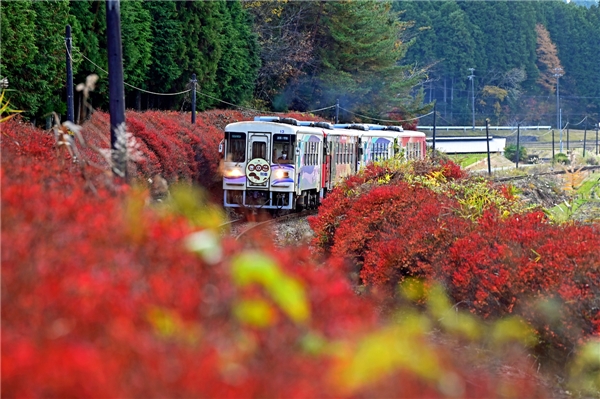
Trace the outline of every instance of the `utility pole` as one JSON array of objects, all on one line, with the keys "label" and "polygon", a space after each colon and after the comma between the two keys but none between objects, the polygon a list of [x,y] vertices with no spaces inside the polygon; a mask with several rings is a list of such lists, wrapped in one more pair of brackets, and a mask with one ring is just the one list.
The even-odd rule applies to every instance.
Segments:
[{"label": "utility pole", "polygon": [[434,104],[433,123],[433,128],[432,147],[432,157],[435,157],[436,141],[436,110],[437,100]]},{"label": "utility pole", "polygon": [[468,77],[471,82],[472,100],[472,125],[473,131],[475,128],[475,120],[474,101],[474,75],[473,73],[475,69],[473,68],[468,68],[468,70],[472,73]]},{"label": "utility pole", "polygon": [[563,153],[563,142],[562,138],[563,134],[562,123],[562,109],[560,109],[559,112],[559,141],[560,153]]},{"label": "utility pole", "polygon": [[517,148],[516,165],[516,169],[518,169],[520,156],[520,123],[519,121],[517,128]]},{"label": "utility pole", "polygon": [[492,171],[491,166],[490,147],[489,128],[489,120],[487,117],[485,121],[486,133],[487,155],[488,171],[488,175],[490,175],[491,177]]},{"label": "utility pole", "polygon": [[65,41],[67,50],[66,59],[66,65],[67,79],[66,83],[67,95],[67,120],[74,123],[74,104],[73,79],[72,58],[71,60],[72,45],[71,26],[66,24],[66,30]]},{"label": "utility pole", "polygon": [[556,101],[557,123],[557,129],[559,129],[560,143],[560,151],[562,154],[562,134],[560,112],[560,105],[559,82],[559,78],[564,75],[562,73],[563,69],[558,67],[553,69],[554,71],[554,77],[556,77]]},{"label": "utility pole", "polygon": [[583,157],[585,157],[586,153],[587,135],[587,124],[586,124],[584,132],[583,149]]},{"label": "utility pole", "polygon": [[555,139],[554,128],[552,131],[552,165],[554,168],[555,156]]},{"label": "utility pole", "polygon": [[191,84],[192,86],[192,94],[191,115],[191,124],[195,124],[196,122],[196,82],[197,84],[196,74],[192,74]]},{"label": "utility pole", "polygon": [[108,64],[109,98],[109,107],[111,131],[111,145],[113,165],[113,175],[122,181],[127,182],[127,153],[125,131],[125,105],[121,32],[120,13],[120,0],[106,0],[106,20],[107,26],[106,30],[107,42]]},{"label": "utility pole", "polygon": [[600,154],[599,153],[599,138],[598,134],[600,125],[600,121],[596,126],[596,155]]}]

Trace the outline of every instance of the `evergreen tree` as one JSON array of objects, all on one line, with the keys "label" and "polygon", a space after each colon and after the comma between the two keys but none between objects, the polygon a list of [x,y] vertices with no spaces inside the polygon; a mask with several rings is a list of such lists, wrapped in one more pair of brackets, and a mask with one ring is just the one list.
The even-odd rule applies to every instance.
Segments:
[{"label": "evergreen tree", "polygon": [[[315,107],[334,104],[338,98],[343,107],[357,114],[364,114],[378,118],[386,117],[393,111],[399,113],[401,119],[422,111],[422,94],[415,98],[412,94],[414,89],[424,77],[424,70],[400,66],[399,62],[405,54],[409,43],[404,43],[402,35],[407,25],[398,21],[398,14],[392,11],[389,3],[374,1],[341,1],[327,3],[319,32],[320,36],[318,58],[320,67],[311,77],[312,89],[309,96],[299,90],[295,93],[301,97],[300,102]],[[300,86],[308,82],[300,82]]]},{"label": "evergreen tree", "polygon": [[229,1],[222,3],[223,27],[221,38],[223,42],[223,54],[219,61],[216,75],[218,83],[218,96],[223,100],[235,104],[245,103],[251,99],[260,63],[258,42],[256,36],[252,31],[252,26],[247,14],[243,9],[239,1]]},{"label": "evergreen tree", "polygon": [[[144,8],[149,11],[151,18],[151,63],[145,83],[148,90],[157,93],[167,93],[172,92],[183,71],[179,62],[184,51],[184,27],[178,17],[176,3],[171,1],[143,1]],[[162,107],[169,108],[177,103],[178,99],[171,96],[149,95],[144,96],[147,100],[146,104],[147,108]]]},{"label": "evergreen tree", "polygon": [[143,7],[141,0],[130,0],[120,2],[120,11],[123,63],[123,72],[124,82],[126,83],[125,90],[130,100],[128,105],[132,107],[139,101],[141,92],[132,88],[131,86],[145,89],[147,76],[151,62],[152,40],[151,19],[149,11]]},{"label": "evergreen tree", "polygon": [[[67,0],[48,2],[2,2],[2,45],[3,49],[2,66],[2,74],[8,78],[11,88],[15,90],[12,105],[26,111],[25,115],[31,118],[38,118],[49,117],[53,111],[61,114],[66,108],[64,96],[66,62],[64,38],[65,28],[68,21],[69,4]],[[23,48],[14,48],[24,44],[31,46]],[[6,60],[13,60],[16,64],[8,64]]]},{"label": "evergreen tree", "polygon": [[463,99],[466,94],[465,68],[476,65],[474,60],[476,44],[475,39],[475,30],[464,11],[459,7],[455,1],[420,1],[416,2],[394,2],[395,9],[401,11],[401,17],[412,25],[408,37],[414,36],[414,45],[410,46],[404,62],[408,64],[428,66],[428,79],[425,83],[427,101],[438,101],[438,110],[448,122],[452,121],[460,114],[466,112],[463,108],[465,104],[455,100],[462,94]]},{"label": "evergreen tree", "polygon": [[[100,77],[89,100],[95,108],[102,108],[108,104],[108,60],[106,50],[107,46],[106,39],[106,10],[104,1],[80,0],[70,1],[70,19],[72,28],[73,44],[73,59],[77,61],[74,67],[74,84],[85,82],[88,75],[95,74]],[[81,110],[81,93],[75,93],[76,109]],[[80,112],[79,118],[83,117]]]},{"label": "evergreen tree", "polygon": [[475,51],[475,41],[471,33],[472,27],[464,11],[460,9],[455,2],[442,2],[438,18],[434,21],[434,25],[433,29],[436,35],[435,48],[436,59],[440,60],[441,66],[441,75],[449,77],[459,78],[464,75],[465,66],[474,65]]},{"label": "evergreen tree", "polygon": [[513,162],[517,162],[517,157],[520,162],[526,161],[527,159],[527,151],[525,147],[523,146],[519,146],[518,156],[517,153],[517,145],[515,144],[510,144],[505,147],[504,151],[504,155],[505,157]]},{"label": "evergreen tree", "polygon": [[35,35],[35,24],[36,14],[32,7],[32,0],[22,1],[3,2],[0,6],[1,23],[0,25],[2,50],[0,60],[0,73],[2,78],[7,78],[9,82],[11,102],[15,108],[29,111],[28,115],[32,115],[36,113],[41,100],[34,90],[34,82],[28,81],[22,74],[28,70],[29,64],[33,62],[38,52]]},{"label": "evergreen tree", "polygon": [[216,76],[218,64],[223,52],[223,42],[219,32],[223,31],[222,0],[206,2],[192,1],[188,0],[184,2],[177,2],[178,17],[185,29],[184,42],[184,51],[181,57],[181,64],[182,74],[177,84],[176,90],[183,90],[190,87],[190,81],[192,74],[196,74],[200,92],[212,96],[210,97],[199,95],[197,99],[197,110],[203,110],[218,103],[212,97],[217,97],[217,85]]}]

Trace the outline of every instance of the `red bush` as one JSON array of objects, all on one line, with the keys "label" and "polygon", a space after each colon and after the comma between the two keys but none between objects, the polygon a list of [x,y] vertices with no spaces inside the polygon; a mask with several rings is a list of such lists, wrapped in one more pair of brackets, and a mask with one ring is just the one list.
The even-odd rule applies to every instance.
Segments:
[{"label": "red bush", "polygon": [[355,200],[337,229],[335,243],[331,251],[333,255],[354,258],[360,268],[361,281],[369,285],[387,285],[393,290],[404,277],[432,278],[432,266],[439,257],[443,256],[455,237],[469,229],[469,224],[464,220],[452,215],[447,215],[457,204],[447,197],[418,186],[411,186],[401,181],[396,184],[376,187]]},{"label": "red bush", "polygon": [[[315,246],[339,258],[335,263],[339,267],[357,271],[361,283],[369,287],[384,287],[387,294],[382,300],[393,303],[398,284],[406,277],[424,279],[429,283],[442,282],[455,303],[483,317],[495,319],[515,313],[523,317],[538,331],[540,343],[537,348],[548,358],[568,353],[584,340],[600,335],[600,313],[596,300],[600,292],[599,264],[600,232],[597,225],[557,225],[549,223],[542,212],[530,212],[503,218],[493,205],[483,209],[483,216],[467,219],[456,215],[471,215],[466,208],[478,200],[464,197],[470,190],[456,190],[460,181],[447,190],[439,190],[439,181],[465,178],[465,173],[453,163],[442,161],[440,166],[426,160],[394,171],[380,166],[367,167],[365,174],[351,177],[332,192],[322,205],[319,215],[309,220],[316,235]],[[445,178],[427,184],[417,176],[434,176],[439,171]],[[515,200],[507,189],[500,189],[497,194],[509,200]],[[464,199],[462,205],[451,197],[460,191]],[[392,176],[385,185],[377,182],[386,176]]]},{"label": "red bush", "polygon": [[[277,328],[262,330],[245,329],[230,313],[233,303],[246,295],[232,287],[227,260],[217,265],[207,265],[183,247],[183,239],[193,231],[185,220],[158,215],[143,206],[145,198],[130,192],[128,200],[101,188],[94,196],[85,190],[85,181],[72,163],[63,161],[66,154],[53,149],[51,140],[44,141],[45,133],[12,122],[3,126],[3,132],[13,140],[3,139],[2,176],[2,381],[4,395],[33,397],[52,396],[152,397],[195,396],[223,397],[297,395],[303,397],[318,395],[327,391],[326,382],[318,377],[324,358],[307,356],[297,345],[306,332],[281,316]],[[306,253],[272,252],[287,270],[305,281],[315,320],[313,327],[330,340],[343,336],[374,319],[366,302],[357,302],[346,281],[330,269],[315,270]],[[229,253],[239,253],[242,249],[238,243],[225,243]]]},{"label": "red bush", "polygon": [[[502,316],[513,313],[519,314],[536,327],[545,346],[549,343],[570,352],[583,338],[600,335],[600,311],[596,303],[600,290],[600,266],[598,262],[600,243],[600,232],[597,226],[571,224],[561,225],[550,224],[541,211],[529,214],[513,216],[505,220],[491,213],[486,214],[475,230],[456,241],[450,248],[439,273],[435,277],[447,282],[450,294],[456,302],[464,303],[473,311],[484,316]],[[545,312],[535,306],[548,301],[555,304]]]}]

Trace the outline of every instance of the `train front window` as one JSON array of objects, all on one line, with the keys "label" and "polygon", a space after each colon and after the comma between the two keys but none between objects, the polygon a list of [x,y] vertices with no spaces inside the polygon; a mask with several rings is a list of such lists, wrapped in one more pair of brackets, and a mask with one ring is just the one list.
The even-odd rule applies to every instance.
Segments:
[{"label": "train front window", "polygon": [[235,162],[245,162],[246,133],[240,133],[226,132],[227,147],[226,148],[226,159]]},{"label": "train front window", "polygon": [[294,137],[290,135],[284,134],[275,134],[273,137],[273,146],[272,163],[294,163]]}]

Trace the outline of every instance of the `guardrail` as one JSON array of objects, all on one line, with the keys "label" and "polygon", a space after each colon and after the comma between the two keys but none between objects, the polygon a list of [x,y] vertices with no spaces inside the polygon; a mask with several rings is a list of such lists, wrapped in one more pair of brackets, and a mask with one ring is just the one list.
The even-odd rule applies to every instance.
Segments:
[{"label": "guardrail", "polygon": [[[462,130],[466,132],[468,130],[485,130],[486,126],[477,126],[473,128],[472,126],[436,126],[436,130]],[[520,126],[519,128],[522,130],[550,130],[552,126]],[[516,130],[518,126],[489,126],[489,130]],[[417,130],[433,130],[433,126],[417,126]]]}]

